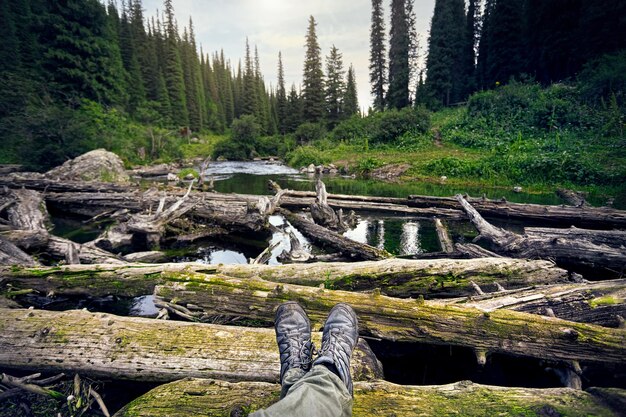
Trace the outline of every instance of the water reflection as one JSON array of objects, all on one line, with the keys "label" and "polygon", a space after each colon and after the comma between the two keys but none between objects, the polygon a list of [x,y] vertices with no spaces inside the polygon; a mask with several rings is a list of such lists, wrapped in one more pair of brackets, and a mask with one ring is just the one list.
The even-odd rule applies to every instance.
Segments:
[{"label": "water reflection", "polygon": [[421,248],[419,239],[418,235],[419,231],[419,223],[410,221],[402,224],[401,245],[401,255],[409,255],[421,253],[424,251]]}]

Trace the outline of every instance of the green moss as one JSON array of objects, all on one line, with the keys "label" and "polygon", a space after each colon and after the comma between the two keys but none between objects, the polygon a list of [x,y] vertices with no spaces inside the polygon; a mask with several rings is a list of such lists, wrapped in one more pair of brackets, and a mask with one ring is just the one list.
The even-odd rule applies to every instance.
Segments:
[{"label": "green moss", "polygon": [[613,305],[621,303],[621,301],[611,296],[603,296],[605,297],[600,297],[589,300],[588,299],[588,303],[591,308],[595,308],[600,306],[604,306]]}]

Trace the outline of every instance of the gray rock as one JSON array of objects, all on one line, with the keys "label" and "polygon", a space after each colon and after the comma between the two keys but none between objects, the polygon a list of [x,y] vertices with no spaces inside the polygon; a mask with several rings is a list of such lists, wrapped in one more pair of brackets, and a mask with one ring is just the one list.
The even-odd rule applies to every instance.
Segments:
[{"label": "gray rock", "polygon": [[104,149],[98,149],[86,153],[72,160],[66,161],[64,164],[49,171],[45,174],[45,178],[72,181],[95,181],[117,183],[128,183],[130,179],[124,167],[122,160],[115,154]]}]

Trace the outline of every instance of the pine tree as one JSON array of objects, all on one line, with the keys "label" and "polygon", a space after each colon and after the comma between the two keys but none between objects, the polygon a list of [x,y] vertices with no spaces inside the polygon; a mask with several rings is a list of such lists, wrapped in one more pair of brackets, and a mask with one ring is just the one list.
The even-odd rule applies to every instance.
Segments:
[{"label": "pine tree", "polygon": [[119,42],[121,55],[123,64],[126,71],[126,90],[129,96],[128,109],[133,114],[142,103],[145,99],[145,90],[140,67],[137,55],[137,50],[133,35],[133,31],[127,10],[123,2],[122,16],[119,26]]},{"label": "pine tree", "polygon": [[524,40],[524,0],[509,0],[505,1],[496,1],[492,14],[489,19],[490,42],[491,46],[487,61],[487,77],[491,84],[508,82],[511,77],[515,77],[524,72],[526,59]]},{"label": "pine tree", "polygon": [[479,37],[480,27],[480,18],[481,0],[469,0],[469,2],[466,19],[466,24],[464,36],[463,59],[463,72],[462,76],[464,80],[465,87],[462,93],[463,100],[477,89],[476,70],[476,51]]},{"label": "pine tree", "polygon": [[258,106],[256,115],[257,121],[262,127],[262,132],[269,135],[276,133],[272,129],[269,96],[266,91],[264,79],[262,75],[260,66],[261,66],[257,47],[255,44],[254,67],[254,77],[256,88],[257,104]]},{"label": "pine tree", "polygon": [[374,97],[373,105],[375,110],[382,111],[385,107],[385,90],[387,82],[387,69],[385,39],[385,32],[384,19],[382,5],[382,0],[372,0],[372,11],[370,35],[370,76],[371,92]]},{"label": "pine tree", "polygon": [[406,0],[392,0],[391,5],[391,21],[390,38],[389,61],[389,85],[387,93],[386,101],[388,108],[402,108],[409,105],[409,81],[410,77],[409,60],[410,39],[409,32],[409,25],[406,7]]},{"label": "pine tree", "polygon": [[322,69],[321,52],[316,33],[316,23],[314,17],[310,15],[306,38],[306,49],[303,76],[302,105],[303,107],[303,117],[305,121],[316,123],[322,120],[325,112],[324,89],[324,77]]},{"label": "pine tree", "polygon": [[[123,78],[115,64],[115,53],[111,40],[107,35],[107,14],[104,6],[96,0],[69,0],[62,2],[47,2],[47,12],[43,17],[42,32],[39,39],[45,51],[43,58],[43,69],[50,88],[58,98],[71,101],[78,98],[86,98],[107,104],[118,103],[124,87],[120,82]],[[81,37],[73,36],[77,32],[81,33]]]},{"label": "pine tree", "polygon": [[426,68],[426,87],[435,104],[449,105],[462,99],[466,81],[462,70],[464,61],[463,56],[464,49],[465,17],[464,4],[463,0],[436,0],[434,13],[431,24],[429,43],[429,51]]},{"label": "pine tree", "polygon": [[142,4],[141,0],[132,0],[129,7],[131,32],[137,61],[140,69],[146,98],[156,101],[158,98],[158,94],[157,90],[158,86],[159,68],[157,60],[155,44],[146,31]]},{"label": "pine tree", "polygon": [[284,69],[282,59],[282,55],[279,51],[278,60],[278,84],[276,94],[276,112],[278,132],[284,135],[287,131],[286,121],[287,115],[287,97],[285,85],[284,73]]},{"label": "pine tree", "polygon": [[326,113],[326,119],[330,129],[334,128],[339,122],[342,116],[343,105],[343,101],[345,94],[345,88],[344,73],[342,55],[333,44],[330,53],[326,58],[326,81],[325,85]]},{"label": "pine tree", "polygon": [[248,39],[246,38],[245,70],[243,77],[243,104],[242,115],[256,115],[258,112],[258,90],[255,78],[255,69]]},{"label": "pine tree", "polygon": [[344,119],[352,116],[359,113],[359,109],[357,93],[357,89],[354,69],[352,65],[350,65],[347,75],[345,94],[344,93],[342,115]]},{"label": "pine tree", "polygon": [[188,126],[189,122],[186,105],[185,89],[181,59],[178,46],[179,42],[179,37],[175,20],[172,0],[165,0],[165,16],[166,36],[164,48],[165,56],[164,76],[169,96],[171,121],[176,125],[181,126]]},{"label": "pine tree", "polygon": [[15,21],[16,17],[12,12],[8,1],[2,1],[0,4],[0,39],[3,39],[0,43],[0,71],[16,71],[20,69],[21,57],[19,45],[19,40],[17,36]]},{"label": "pine tree", "polygon": [[485,89],[492,87],[491,77],[489,68],[493,44],[492,22],[495,5],[495,0],[485,0],[485,3],[482,20],[481,35],[480,35],[477,65],[477,76],[478,88]]},{"label": "pine tree", "polygon": [[285,123],[288,132],[295,132],[298,126],[304,122],[303,113],[303,99],[298,93],[294,84],[292,84],[288,98],[287,107],[287,115]]},{"label": "pine tree", "polygon": [[406,0],[405,6],[407,17],[407,21],[409,40],[409,100],[412,105],[412,95],[416,93],[419,71],[418,64],[419,66],[420,52],[419,37],[416,29],[417,19],[414,10],[414,0]]}]

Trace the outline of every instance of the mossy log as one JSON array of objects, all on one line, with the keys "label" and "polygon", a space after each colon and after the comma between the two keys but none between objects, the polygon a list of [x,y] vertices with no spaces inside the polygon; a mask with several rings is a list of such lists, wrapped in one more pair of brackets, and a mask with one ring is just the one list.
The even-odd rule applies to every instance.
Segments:
[{"label": "mossy log", "polygon": [[[355,382],[354,391],[353,416],[358,417],[383,416],[392,417],[437,416],[551,416],[622,416],[623,409],[616,405],[610,405],[602,397],[609,396],[616,401],[626,401],[626,391],[618,389],[595,388],[589,392],[565,388],[534,389],[530,388],[509,388],[481,385],[466,381],[440,386],[402,386],[383,381]],[[113,417],[173,417],[204,416],[218,417],[243,416],[260,408],[265,408],[279,399],[280,386],[268,383],[250,382],[229,383],[224,381],[195,379],[190,378],[160,386],[140,397],[116,413]]]},{"label": "mossy log", "polygon": [[[280,363],[273,329],[254,328],[123,317],[77,310],[62,312],[31,310],[0,309],[0,367],[41,372],[72,372],[104,378],[149,381],[171,381],[186,377],[216,378],[237,381],[257,381],[278,382]],[[358,379],[371,379],[383,377],[381,366],[365,342],[361,341],[355,353],[352,369],[353,375]],[[314,333],[314,339],[319,345],[322,334]]]},{"label": "mossy log", "polygon": [[487,312],[474,308],[441,304],[431,301],[399,299],[383,296],[376,292],[368,294],[274,283],[258,279],[238,279],[221,276],[210,276],[201,281],[168,283],[155,287],[155,296],[182,305],[192,305],[207,317],[241,317],[254,320],[271,321],[278,305],[289,300],[298,302],[306,309],[315,328],[320,328],[330,308],[340,302],[350,303],[358,314],[360,334],[392,341],[401,341],[470,347],[482,352],[498,352],[546,359],[617,363],[621,363],[626,355],[626,330],[609,328],[506,310]]},{"label": "mossy log", "polygon": [[589,269],[597,273],[601,271],[606,274],[619,274],[626,269],[626,248],[615,248],[605,245],[598,245],[580,238],[563,238],[520,235],[495,226],[486,221],[476,209],[462,196],[458,194],[457,199],[480,234],[477,239],[485,242],[497,253],[518,258],[531,259],[552,259],[561,267],[578,269],[583,268]]},{"label": "mossy log", "polygon": [[533,261],[504,258],[489,258],[462,260],[409,260],[392,258],[380,261],[275,265],[208,265],[196,263],[101,265],[67,265],[55,267],[22,268],[18,267],[0,266],[0,277],[4,283],[19,288],[32,288],[44,294],[51,292],[60,295],[105,296],[110,295],[134,297],[153,293],[154,285],[170,281],[203,280],[206,275],[221,274],[238,278],[261,278],[271,281],[309,286],[324,284],[327,288],[359,291],[378,288],[387,295],[398,297],[415,297],[422,296],[426,298],[467,296],[476,294],[474,283],[487,293],[497,291],[501,288],[511,290],[534,285],[564,282],[568,280],[567,272],[546,261]]},{"label": "mossy log", "polygon": [[533,287],[519,290],[489,293],[482,296],[476,296],[447,301],[467,306],[475,307],[488,312],[502,308],[559,318],[576,322],[591,323],[609,327],[617,327],[624,326],[624,319],[626,315],[626,279],[593,282],[569,283]]}]

